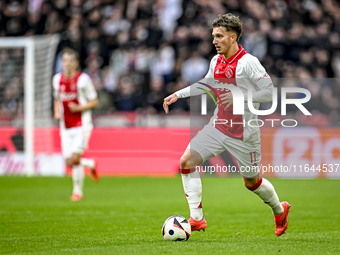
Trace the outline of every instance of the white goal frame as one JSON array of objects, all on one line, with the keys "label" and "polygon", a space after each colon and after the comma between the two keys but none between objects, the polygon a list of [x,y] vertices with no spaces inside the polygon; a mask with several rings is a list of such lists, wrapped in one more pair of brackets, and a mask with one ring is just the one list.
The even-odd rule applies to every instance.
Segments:
[{"label": "white goal frame", "polygon": [[[34,173],[34,110],[35,80],[34,81],[35,73],[35,46],[34,37],[5,37],[0,39],[0,48],[24,48],[24,114],[24,128],[25,132],[24,137],[25,168],[25,172],[27,176],[32,176]],[[59,41],[59,35],[55,34],[56,35],[52,35],[52,41],[57,42]]]}]

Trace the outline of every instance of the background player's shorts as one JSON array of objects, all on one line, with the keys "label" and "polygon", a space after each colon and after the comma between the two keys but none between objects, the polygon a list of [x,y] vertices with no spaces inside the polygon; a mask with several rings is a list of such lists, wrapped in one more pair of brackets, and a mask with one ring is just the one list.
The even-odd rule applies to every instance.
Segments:
[{"label": "background player's shorts", "polygon": [[62,153],[64,158],[68,158],[72,156],[73,152],[81,155],[86,148],[92,131],[92,129],[85,129],[82,127],[72,127],[74,128],[65,129],[61,130],[60,135],[61,133],[61,137]]},{"label": "background player's shorts", "polygon": [[252,144],[246,143],[241,140],[232,138],[225,135],[214,127],[209,124],[197,133],[197,134],[190,142],[187,149],[191,149],[196,151],[202,156],[203,162],[209,159],[218,155],[226,150],[230,152],[237,161],[239,166],[241,175],[247,178],[251,178],[256,176],[259,172],[258,166],[259,166],[261,158],[261,146],[260,142],[256,144]]}]

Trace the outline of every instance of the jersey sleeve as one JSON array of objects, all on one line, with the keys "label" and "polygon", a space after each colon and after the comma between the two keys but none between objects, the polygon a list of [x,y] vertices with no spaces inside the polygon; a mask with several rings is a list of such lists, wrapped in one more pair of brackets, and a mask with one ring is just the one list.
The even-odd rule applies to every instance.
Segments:
[{"label": "jersey sleeve", "polygon": [[[195,83],[191,85],[176,92],[174,93],[176,94],[178,98],[185,98],[187,97],[200,95],[206,92],[200,88],[203,86],[199,83]],[[204,79],[198,81],[206,84],[208,84],[213,87],[214,87],[214,70],[217,62],[218,56],[219,55],[215,55],[212,59],[210,63],[209,69]],[[209,89],[205,87],[205,89],[209,90],[211,89]]]},{"label": "jersey sleeve", "polygon": [[84,89],[85,95],[87,99],[88,100],[92,100],[97,98],[97,93],[93,83],[91,79],[88,74],[83,73],[84,85]]},{"label": "jersey sleeve", "polygon": [[52,81],[53,91],[53,97],[56,99],[58,99],[59,95],[59,86],[60,76],[59,74],[55,74],[53,77]]},{"label": "jersey sleeve", "polygon": [[219,55],[215,55],[212,59],[210,63],[209,69],[205,77],[207,79],[213,79],[214,77],[214,71],[216,66],[217,60]]},{"label": "jersey sleeve", "polygon": [[259,103],[272,102],[273,86],[272,80],[264,68],[256,57],[250,55],[250,56],[247,62],[245,69],[246,74],[252,84],[254,84],[256,90],[252,95],[254,104],[255,103]]}]

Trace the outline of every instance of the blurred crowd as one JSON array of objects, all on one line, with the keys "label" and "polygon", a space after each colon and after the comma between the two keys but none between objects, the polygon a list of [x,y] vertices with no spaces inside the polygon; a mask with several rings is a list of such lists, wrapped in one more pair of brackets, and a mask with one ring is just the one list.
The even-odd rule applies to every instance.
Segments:
[{"label": "blurred crowd", "polygon": [[[219,14],[230,12],[240,17],[243,22],[243,34],[239,43],[250,53],[256,56],[279,86],[304,87],[311,91],[312,96],[311,103],[307,106],[314,115],[328,120],[329,125],[340,125],[340,106],[337,99],[340,94],[340,21],[340,4],[335,0],[213,0],[25,0],[0,1],[0,36],[25,36],[60,33],[61,39],[56,57],[55,72],[60,72],[60,51],[66,46],[74,49],[79,53],[81,69],[90,75],[99,94],[100,104],[95,114],[107,114],[119,111],[134,111],[153,114],[162,113],[163,98],[175,91],[182,88],[203,77],[207,72],[210,60],[216,53],[212,43],[210,24]],[[11,97],[19,96],[7,91],[10,84],[20,82],[10,78],[0,77],[0,92],[5,98],[1,103],[1,111],[11,108]],[[172,112],[185,112],[189,110],[188,100],[180,100],[171,108]],[[292,116],[300,111],[295,106],[287,109]],[[1,67],[7,54],[0,50]],[[303,80],[290,82],[281,78],[299,78]]]}]

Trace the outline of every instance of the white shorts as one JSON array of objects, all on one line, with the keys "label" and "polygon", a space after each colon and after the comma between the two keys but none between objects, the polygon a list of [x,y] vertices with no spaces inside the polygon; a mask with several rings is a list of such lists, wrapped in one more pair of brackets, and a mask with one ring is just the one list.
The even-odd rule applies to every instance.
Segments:
[{"label": "white shorts", "polygon": [[261,143],[253,144],[246,143],[241,140],[232,138],[224,134],[214,127],[209,124],[199,131],[196,135],[190,142],[187,149],[191,149],[196,151],[202,156],[203,162],[209,159],[218,155],[226,150],[231,153],[233,157],[237,160],[239,167],[240,172],[243,177],[250,178],[255,177],[259,172],[258,166],[260,165],[261,157]]},{"label": "white shorts", "polygon": [[93,129],[85,129],[82,127],[76,127],[72,128],[66,129],[60,131],[61,138],[61,142],[62,152],[64,158],[68,158],[72,156],[73,152],[74,153],[82,155],[83,151],[86,149],[92,130]]}]

